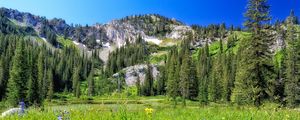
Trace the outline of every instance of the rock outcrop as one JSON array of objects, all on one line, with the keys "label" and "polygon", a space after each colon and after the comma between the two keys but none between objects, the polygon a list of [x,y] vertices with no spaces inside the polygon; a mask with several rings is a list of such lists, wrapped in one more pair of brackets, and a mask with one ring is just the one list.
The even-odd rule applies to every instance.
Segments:
[{"label": "rock outcrop", "polygon": [[[124,70],[120,70],[124,73],[124,76],[120,76],[120,75],[121,74],[117,73],[112,76],[116,78],[121,77],[123,77],[125,80],[126,85],[131,86],[137,85],[136,84],[136,82],[139,77],[141,84],[143,84],[145,80],[146,72],[146,71],[148,68],[149,67],[145,64],[140,64],[142,65],[137,65],[128,67],[123,69]],[[150,65],[151,67],[151,73],[153,77],[154,81],[155,80],[159,79],[160,71],[159,73],[158,66],[156,65]]]}]

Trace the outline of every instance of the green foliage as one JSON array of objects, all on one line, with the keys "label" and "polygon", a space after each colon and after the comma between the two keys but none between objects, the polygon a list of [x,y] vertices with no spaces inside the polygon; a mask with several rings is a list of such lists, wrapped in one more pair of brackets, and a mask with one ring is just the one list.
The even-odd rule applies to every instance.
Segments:
[{"label": "green foliage", "polygon": [[295,24],[299,24],[299,20],[297,16],[295,16],[294,10],[291,10],[290,14],[287,18],[285,22],[287,23],[285,24],[290,24],[294,25]]},{"label": "green foliage", "polygon": [[251,38],[243,41],[243,46],[240,46],[240,56],[238,67],[238,71],[235,82],[235,87],[233,91],[232,97],[232,101],[236,103],[249,104],[253,104],[257,106],[261,105],[261,101],[268,96],[269,90],[272,86],[273,81],[274,69],[272,63],[272,59],[270,49],[271,44],[273,43],[272,38],[267,31],[270,27],[266,23],[270,20],[269,13],[269,7],[266,0],[250,0],[247,7],[247,12],[245,13],[246,19],[245,25],[252,34]]},{"label": "green foliage", "polygon": [[88,95],[90,96],[94,96],[95,92],[95,86],[94,75],[94,71],[93,68],[89,74],[87,82],[88,80]]},{"label": "green foliage", "polygon": [[168,74],[167,79],[167,95],[172,98],[175,102],[174,106],[175,104],[176,106],[176,97],[179,96],[179,70],[178,66],[179,68],[178,56],[177,58],[178,53],[177,48],[173,48],[170,53],[168,58],[167,63],[166,65]]},{"label": "green foliage", "polygon": [[152,75],[152,67],[148,62],[147,67],[146,74],[145,78],[144,83],[141,90],[142,91],[142,95],[147,96],[153,96],[154,94],[154,79]]},{"label": "green foliage", "polygon": [[155,85],[156,87],[155,86],[157,94],[158,95],[165,95],[166,93],[166,87],[167,75],[166,68],[165,66],[161,66],[160,68],[159,66],[160,75]]},{"label": "green foliage", "polygon": [[227,53],[225,53],[225,57],[224,70],[224,74],[223,89],[224,91],[223,96],[223,100],[226,102],[230,102],[230,98],[232,93],[233,87],[234,89],[234,84],[236,73],[236,68],[237,54],[236,56],[233,52],[233,50],[231,50]]},{"label": "green foliage", "polygon": [[144,15],[128,16],[120,20],[122,22],[127,22],[132,25],[138,27],[144,31],[146,35],[153,36],[164,36],[172,31],[172,25],[181,25],[182,23],[178,21],[164,17],[160,15],[156,14],[147,14],[149,15]]},{"label": "green foliage", "polygon": [[47,72],[47,80],[49,85],[47,95],[47,99],[50,100],[53,98],[54,92],[54,87],[53,74],[52,69],[49,69]]},{"label": "green foliage", "polygon": [[81,68],[77,67],[73,69],[72,82],[72,89],[75,97],[76,96],[78,99],[80,96],[79,97],[80,93],[79,95],[80,92],[80,78],[79,73]]},{"label": "green foliage", "polygon": [[218,53],[220,50],[219,42],[217,41],[214,42],[209,45],[209,49],[210,51],[209,50],[210,55],[214,55]]},{"label": "green foliage", "polygon": [[[191,64],[191,61],[189,53],[185,53],[180,70],[180,77],[179,75],[180,79],[180,89],[182,96],[184,100],[184,106],[186,106],[185,99],[188,99],[189,97],[189,96],[190,90],[189,92],[190,86],[190,82],[189,75],[191,75],[191,73],[189,72],[191,72],[190,68]],[[187,52],[189,52],[188,50]]]},{"label": "green foliage", "polygon": [[29,27],[22,27],[18,26],[15,24],[5,16],[5,12],[4,12],[3,8],[0,8],[0,32],[3,34],[10,34],[27,35],[34,35],[36,34],[33,28]]},{"label": "green foliage", "polygon": [[145,42],[141,37],[142,36],[138,36],[136,43],[134,43],[130,44],[128,40],[126,43],[126,45],[120,48],[118,48],[114,51],[109,54],[109,58],[106,67],[107,65],[107,69],[106,71],[109,76],[110,76],[124,68],[127,67],[144,62],[148,56],[148,49]]},{"label": "green foliage", "polygon": [[14,57],[13,56],[13,61],[12,65],[13,65],[10,72],[10,77],[8,81],[7,96],[7,98],[9,102],[12,106],[14,106],[18,105],[19,101],[25,98],[26,97],[26,93],[25,88],[26,90],[26,84],[28,80],[28,74],[27,72],[28,68],[25,54],[24,41],[25,40],[20,39],[17,44],[17,46]]},{"label": "green foliage", "polygon": [[30,105],[34,105],[32,104],[39,105],[41,103],[39,91],[39,85],[36,73],[37,73],[37,65],[36,65],[33,63],[37,60],[34,60],[32,54],[29,54],[28,71],[29,78],[28,81],[27,89],[28,89],[26,98]]},{"label": "green foliage", "polygon": [[154,64],[158,64],[162,62],[166,62],[164,60],[166,59],[167,53],[163,52],[158,52],[160,53],[157,53],[150,55],[150,60],[149,58],[150,63]]},{"label": "green foliage", "polygon": [[[146,15],[130,16],[120,20],[120,22],[126,22],[143,31],[146,35],[159,37],[163,42],[159,45],[146,43],[139,35],[134,44],[126,40],[126,45],[121,47],[110,53],[105,67],[104,62],[100,60],[96,38],[96,34],[88,35],[83,34],[90,27],[78,25],[73,29],[63,28],[63,36],[58,36],[51,23],[58,20],[50,21],[43,19],[39,35],[46,38],[51,45],[40,42],[32,28],[21,27],[4,16],[3,11],[0,7],[0,100],[5,100],[13,106],[17,105],[19,101],[23,100],[31,105],[40,106],[46,98],[50,101],[68,100],[72,99],[74,103],[83,101],[96,102],[92,100],[100,96],[129,97],[164,95],[170,97],[176,107],[177,101],[188,107],[182,109],[193,113],[198,111],[190,110],[193,106],[189,106],[190,100],[194,100],[203,105],[213,105],[217,103],[231,103],[261,106],[264,101],[270,100],[292,107],[297,107],[300,103],[299,71],[300,45],[298,20],[293,11],[284,23],[277,22],[272,26],[268,24],[270,20],[269,7],[266,0],[249,0],[247,7],[245,27],[243,31],[239,28],[232,26],[227,31],[225,23],[216,25],[200,26],[192,25],[193,33],[186,33],[187,38],[183,40],[175,40],[163,37],[172,31],[174,25],[183,25],[180,22],[157,15]],[[148,66],[146,72],[145,81],[141,82],[139,75],[135,86],[131,87],[126,86],[122,69],[131,66],[147,62]],[[113,119],[130,119],[135,117],[128,114],[125,108],[117,112],[104,112]],[[243,114],[235,113],[231,116],[224,113],[225,119],[234,119],[244,116],[251,119],[259,118],[258,115],[266,116],[266,114],[241,112]],[[84,43],[91,50],[91,54],[81,51],[67,37],[74,33],[74,40]],[[274,42],[274,33],[284,40],[286,46],[274,52],[271,48]],[[155,81],[150,63],[159,65],[160,76]],[[206,40],[205,46],[190,46],[198,40]],[[208,114],[204,117],[200,115],[195,117],[218,119],[218,115],[213,116],[204,110]],[[153,119],[155,115],[150,116],[147,112],[146,117],[138,113],[140,119]],[[279,116],[263,117],[269,119],[275,118],[282,119],[282,115],[278,112]],[[156,114],[167,116],[163,110],[170,108],[165,108]],[[221,112],[207,106],[207,108],[215,113]],[[176,114],[185,112],[174,108]],[[178,119],[186,119],[191,116],[186,116]],[[221,111],[229,109],[221,107]],[[22,35],[35,35],[33,36],[20,36]],[[237,111],[245,109],[240,107]],[[76,111],[79,115],[82,111]],[[268,112],[268,115],[276,112]],[[75,115],[75,119],[80,117]]]},{"label": "green foliage", "polygon": [[142,90],[141,83],[139,75],[137,75],[136,88],[136,92],[138,93],[135,93],[139,96],[143,95],[142,94]]},{"label": "green foliage", "polygon": [[208,88],[209,93],[209,97],[210,101],[215,102],[221,100],[223,95],[224,89],[223,91],[224,79],[224,64],[225,60],[223,50],[223,40],[220,40],[219,43],[219,52],[218,52],[216,57],[213,61],[212,71],[212,75],[211,80],[209,84],[209,90]]},{"label": "green foliage", "polygon": [[[33,107],[29,108],[25,115],[21,116],[23,120],[41,119],[46,120],[51,120],[56,119],[60,115],[73,120],[88,119],[104,119],[113,120],[136,119],[141,119],[145,120],[149,119],[162,120],[169,120],[196,119],[227,120],[253,119],[258,120],[275,120],[279,119],[281,120],[288,119],[295,120],[300,117],[298,111],[284,108],[277,108],[276,109],[277,105],[267,104],[258,109],[254,107],[250,106],[242,106],[240,107],[224,105],[220,104],[216,104],[203,107],[199,107],[195,102],[191,101],[187,101],[187,105],[190,106],[184,108],[180,107],[176,108],[172,108],[169,104],[169,102],[164,100],[160,97],[147,98],[127,99],[129,98],[121,99],[117,99],[109,95],[110,99],[102,98],[98,99],[98,104],[79,104],[57,105],[53,105],[45,106],[45,110],[43,112],[38,108]],[[9,116],[1,119],[10,120],[20,119],[20,116],[16,115]],[[69,112],[68,114],[63,114],[63,110]]]},{"label": "green foliage", "polygon": [[207,41],[204,49],[203,47],[200,51],[198,57],[199,55],[197,66],[197,73],[199,81],[199,100],[200,104],[204,104],[204,105],[208,104],[208,88],[209,80],[210,76],[209,76],[211,71],[210,68],[211,65],[210,58],[211,60],[210,56],[209,49]]},{"label": "green foliage", "polygon": [[299,95],[300,90],[299,79],[300,75],[298,71],[299,71],[300,67],[299,58],[300,60],[300,55],[299,51],[300,47],[300,40],[299,36],[297,36],[295,27],[294,27],[292,23],[289,23],[287,27],[287,38],[286,59],[285,64],[286,70],[285,79],[286,77],[285,85],[285,89],[286,101],[289,107],[294,107],[298,105],[299,105],[300,98]]},{"label": "green foliage", "polygon": [[86,44],[88,48],[93,48],[91,49],[95,48],[95,47],[97,44],[96,40],[96,36],[94,34],[87,38],[86,42],[85,40],[85,44]]},{"label": "green foliage", "polygon": [[64,37],[60,36],[57,37],[57,41],[61,46],[62,47],[70,47],[74,45],[73,41],[70,39],[65,39]]},{"label": "green foliage", "polygon": [[[0,34],[0,43],[1,47],[0,51],[1,59],[0,71],[1,80],[0,78],[1,91],[0,93],[1,99],[6,98],[9,103],[14,106],[18,104],[22,100],[29,103],[27,105],[35,105],[39,106],[47,97],[51,98],[55,92],[60,92],[64,90],[70,91],[72,86],[72,82],[70,81],[72,74],[71,75],[74,66],[79,66],[83,69],[80,69],[78,73],[81,80],[82,79],[88,77],[85,73],[90,71],[92,62],[93,62],[90,58],[94,59],[95,56],[88,58],[86,56],[82,56],[78,53],[78,49],[73,47],[65,47],[62,49],[58,49],[48,46],[44,43],[37,42],[31,37],[26,37],[14,35],[6,35]],[[50,70],[53,73],[46,72]],[[6,61],[5,65],[2,61]],[[98,61],[94,63],[98,63]]]},{"label": "green foliage", "polygon": [[55,33],[48,31],[46,31],[46,40],[55,47],[59,46],[58,45],[57,39],[57,35]]}]

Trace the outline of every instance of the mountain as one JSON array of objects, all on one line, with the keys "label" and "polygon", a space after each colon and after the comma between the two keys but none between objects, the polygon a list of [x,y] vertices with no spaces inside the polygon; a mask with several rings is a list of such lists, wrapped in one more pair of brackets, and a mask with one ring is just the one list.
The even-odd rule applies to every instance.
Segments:
[{"label": "mountain", "polygon": [[114,20],[108,23],[104,24],[97,24],[90,26],[72,25],[66,24],[65,20],[56,18],[48,20],[44,17],[39,16],[31,14],[32,13],[21,12],[17,10],[4,8],[0,8],[0,10],[3,14],[7,18],[18,26],[27,27],[33,28],[40,37],[46,37],[45,31],[50,31],[54,34],[70,38],[74,41],[85,44],[89,48],[100,48],[111,44],[119,47],[125,44],[126,39],[127,40],[134,43],[138,35],[145,39],[156,43],[160,43],[162,39],[170,38],[171,39],[184,39],[187,32],[194,31],[191,27],[186,25],[181,22],[174,19],[167,18],[163,16],[156,14],[137,15],[124,17],[118,20]]},{"label": "mountain", "polygon": [[189,26],[175,19],[171,19],[157,14],[135,15],[111,21],[105,24],[96,24],[89,26],[67,24],[64,19],[48,19],[28,13],[21,12],[12,9],[0,8],[0,57],[0,100],[5,100],[12,105],[17,105],[20,99],[25,98],[31,105],[42,104],[44,100],[59,99],[66,97],[73,93],[74,97],[87,96],[89,101],[95,96],[112,95],[116,94],[130,96],[145,96],[166,95],[176,103],[177,98],[181,99],[185,106],[185,100],[199,101],[203,106],[211,103],[233,103],[238,105],[249,104],[259,106],[266,101],[275,101],[285,106],[286,102],[292,106],[300,105],[299,100],[294,97],[300,95],[293,93],[295,89],[300,88],[300,84],[295,86],[300,76],[297,72],[300,68],[300,41],[299,34],[300,28],[298,20],[293,11],[285,21],[269,24],[268,5],[263,1],[255,3],[251,0],[246,15],[245,28],[229,27],[224,23],[205,26],[193,25]]}]

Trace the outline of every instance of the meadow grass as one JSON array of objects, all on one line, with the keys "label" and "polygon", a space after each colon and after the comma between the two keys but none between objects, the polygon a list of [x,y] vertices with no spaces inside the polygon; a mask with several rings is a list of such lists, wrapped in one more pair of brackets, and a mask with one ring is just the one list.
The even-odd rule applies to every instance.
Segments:
[{"label": "meadow grass", "polygon": [[[16,115],[8,117],[1,119],[10,120],[55,120],[59,115],[72,120],[151,120],[218,120],[300,120],[300,112],[295,109],[280,108],[270,105],[266,105],[258,108],[251,106],[240,106],[240,107],[229,105],[217,104],[213,104],[206,106],[199,106],[196,102],[192,101],[188,101],[188,106],[184,107],[179,104],[175,109],[171,102],[161,97],[155,98],[156,97],[148,98],[144,98],[142,97],[137,99],[122,99],[118,100],[113,98],[111,102],[107,99],[99,99],[95,100],[96,102],[89,104],[79,104],[53,105],[45,105],[44,111],[40,108],[29,108],[23,116]],[[107,102],[98,103],[102,100],[104,100]],[[64,111],[66,111],[69,113],[63,115]],[[137,101],[135,102],[128,102],[130,101]]]}]

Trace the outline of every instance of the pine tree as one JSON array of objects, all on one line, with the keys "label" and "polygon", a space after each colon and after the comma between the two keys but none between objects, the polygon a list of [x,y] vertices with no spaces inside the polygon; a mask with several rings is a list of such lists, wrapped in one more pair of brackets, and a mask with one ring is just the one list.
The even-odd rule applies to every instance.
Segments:
[{"label": "pine tree", "polygon": [[189,99],[190,87],[190,76],[189,78],[190,72],[190,68],[191,62],[189,53],[188,52],[190,51],[186,51],[185,55],[184,53],[182,64],[180,70],[180,82],[179,84],[181,93],[183,100],[183,106],[186,106],[186,99]]},{"label": "pine tree", "polygon": [[157,92],[157,94],[160,95],[164,95],[166,91],[165,90],[166,84],[165,86],[166,82],[166,74],[167,74],[165,69],[167,68],[165,67],[162,68],[161,66],[160,70],[160,74],[159,78],[157,82],[157,88],[156,86]]},{"label": "pine tree", "polygon": [[286,39],[287,43],[286,54],[286,58],[287,56],[285,67],[286,65],[286,72],[285,89],[286,101],[289,107],[294,107],[298,105],[299,105],[300,97],[300,70],[300,60],[299,62],[300,56],[300,50],[299,52],[300,46],[300,40],[296,33],[296,29],[293,23],[291,22],[290,22],[287,27],[287,34]]},{"label": "pine tree", "polygon": [[36,67],[35,67],[33,59],[31,54],[29,54],[29,70],[27,71],[29,71],[28,75],[29,73],[28,87],[27,96],[27,100],[31,106],[32,105],[34,104],[36,105],[40,105],[38,104],[42,101],[38,98],[40,98],[39,89],[37,78],[35,75],[36,73]]},{"label": "pine tree", "polygon": [[95,87],[94,74],[94,70],[92,69],[93,70],[89,73],[88,80],[88,95],[90,96],[94,96],[95,92]]},{"label": "pine tree", "polygon": [[247,7],[247,11],[245,15],[247,19],[245,25],[252,34],[251,39],[243,41],[244,45],[240,46],[241,54],[240,66],[238,68],[238,72],[236,77],[235,86],[232,97],[232,101],[236,103],[240,103],[242,104],[247,103],[251,103],[257,106],[261,105],[261,100],[267,96],[267,92],[265,88],[268,88],[267,83],[272,81],[272,75],[273,69],[271,56],[270,49],[271,40],[266,37],[267,30],[263,29],[266,25],[266,23],[270,20],[269,13],[269,7],[266,0],[250,0]]},{"label": "pine tree", "polygon": [[55,47],[57,47],[58,43],[57,41],[57,37],[56,34],[51,31],[49,31],[49,28],[46,32],[46,35],[47,41]]},{"label": "pine tree", "polygon": [[179,81],[177,76],[177,72],[179,69],[177,65],[179,64],[177,60],[178,59],[177,56],[178,55],[177,48],[173,48],[171,51],[170,55],[168,59],[169,59],[168,62],[169,60],[168,67],[168,72],[167,89],[167,95],[173,99],[174,103],[174,108],[177,104],[176,98],[179,94],[178,93],[179,85]]},{"label": "pine tree", "polygon": [[69,30],[66,26],[63,31],[64,40],[65,39],[67,39],[69,34]]},{"label": "pine tree", "polygon": [[80,98],[81,92],[80,86],[80,82],[78,81],[76,88],[76,95],[74,95],[78,98]]},{"label": "pine tree", "polygon": [[79,97],[77,96],[79,92],[80,94],[80,92],[76,90],[80,90],[80,84],[79,86],[80,82],[80,76],[79,75],[80,69],[81,68],[77,67],[73,69],[72,82],[73,85],[72,86],[73,91],[74,95],[74,96]]},{"label": "pine tree", "polygon": [[96,40],[96,36],[94,34],[90,36],[89,36],[87,40],[86,39],[86,44],[88,48],[94,48],[97,44]]},{"label": "pine tree", "polygon": [[198,64],[197,73],[199,81],[199,98],[200,104],[206,105],[207,103],[208,105],[208,86],[210,70],[210,57],[208,43],[206,40],[206,43],[205,48],[200,49],[199,54]]},{"label": "pine tree", "polygon": [[2,57],[0,60],[0,102],[4,96],[6,90],[5,89],[5,84],[4,86],[5,82],[4,84],[3,71],[4,71],[3,66]]},{"label": "pine tree", "polygon": [[54,84],[53,73],[51,69],[50,68],[47,72],[47,80],[49,84],[47,94],[47,99],[50,100],[53,98],[54,90]]},{"label": "pine tree", "polygon": [[147,67],[146,74],[144,84],[142,88],[144,89],[142,90],[144,95],[146,96],[150,96],[154,95],[154,82],[152,74],[152,68],[150,64],[148,62]]},{"label": "pine tree", "polygon": [[1,83],[0,92],[0,100],[4,99],[6,96],[8,83],[9,77],[11,75],[9,75],[11,67],[10,67],[12,63],[13,62],[9,62],[7,61],[11,61],[11,57],[13,56],[13,51],[9,52],[12,47],[8,45],[7,45],[8,47],[5,54],[4,52],[1,56],[0,65],[1,63],[0,68],[1,66],[0,70],[1,74],[0,72],[0,85]]},{"label": "pine tree", "polygon": [[210,101],[216,102],[220,100],[221,100],[222,97],[224,92],[222,84],[223,86],[224,84],[224,72],[223,74],[224,69],[223,65],[224,65],[223,45],[223,40],[220,40],[219,43],[219,48],[220,48],[216,58],[214,61],[213,67],[211,80],[209,84],[209,95]]},{"label": "pine tree", "polygon": [[139,96],[143,95],[141,94],[142,92],[141,85],[140,78],[138,74],[136,74],[137,78],[136,84],[137,90],[137,95]]},{"label": "pine tree", "polygon": [[13,58],[13,64],[12,68],[10,72],[10,78],[8,82],[7,95],[7,99],[10,104],[14,106],[18,104],[18,102],[25,98],[26,96],[26,83],[28,79],[27,76],[28,71],[27,70],[26,60],[24,46],[24,42],[23,40],[19,40],[18,44],[17,42],[17,47],[15,51],[15,54]]},{"label": "pine tree", "polygon": [[230,100],[231,95],[234,84],[235,78],[236,74],[235,76],[236,62],[235,64],[236,60],[236,56],[233,52],[233,50],[229,50],[227,54],[225,54],[225,60],[226,58],[225,62],[224,75],[224,89],[223,98],[225,102],[229,102]]},{"label": "pine tree", "polygon": [[286,24],[290,25],[293,24],[298,24],[299,23],[298,18],[299,17],[295,16],[294,10],[291,10],[290,14],[286,20]]},{"label": "pine tree", "polygon": [[[278,50],[276,54],[274,56],[275,60],[274,63],[274,67],[276,75],[275,88],[273,97],[273,101],[277,101],[283,104],[285,99],[285,95],[284,95],[285,90],[284,89],[285,83],[284,83],[286,75],[286,65],[285,65],[287,57],[286,48],[286,41],[287,40],[283,39],[283,44],[282,48]],[[275,25],[275,29],[277,32],[279,36],[279,37],[284,38],[286,37],[286,30],[285,30],[280,26],[282,25],[280,21],[278,20],[276,20]]]},{"label": "pine tree", "polygon": [[[48,87],[49,84],[47,78],[47,71],[48,67],[49,67],[51,66],[47,64],[50,62],[48,62],[49,60],[45,58],[47,58],[45,54],[45,57],[43,57],[44,59],[43,72],[44,70],[42,80],[39,82],[41,82],[40,85],[41,85],[40,87],[41,91],[40,96],[41,94],[41,99],[46,99],[47,95]],[[38,69],[40,69],[39,67]],[[40,70],[39,72],[41,72]],[[41,76],[37,76],[39,77]],[[39,79],[41,78],[37,78]]]},{"label": "pine tree", "polygon": [[196,66],[195,62],[191,59],[190,71],[189,76],[190,81],[189,90],[189,99],[194,100],[196,100],[198,96],[199,92],[199,82],[197,77],[197,73]]}]

